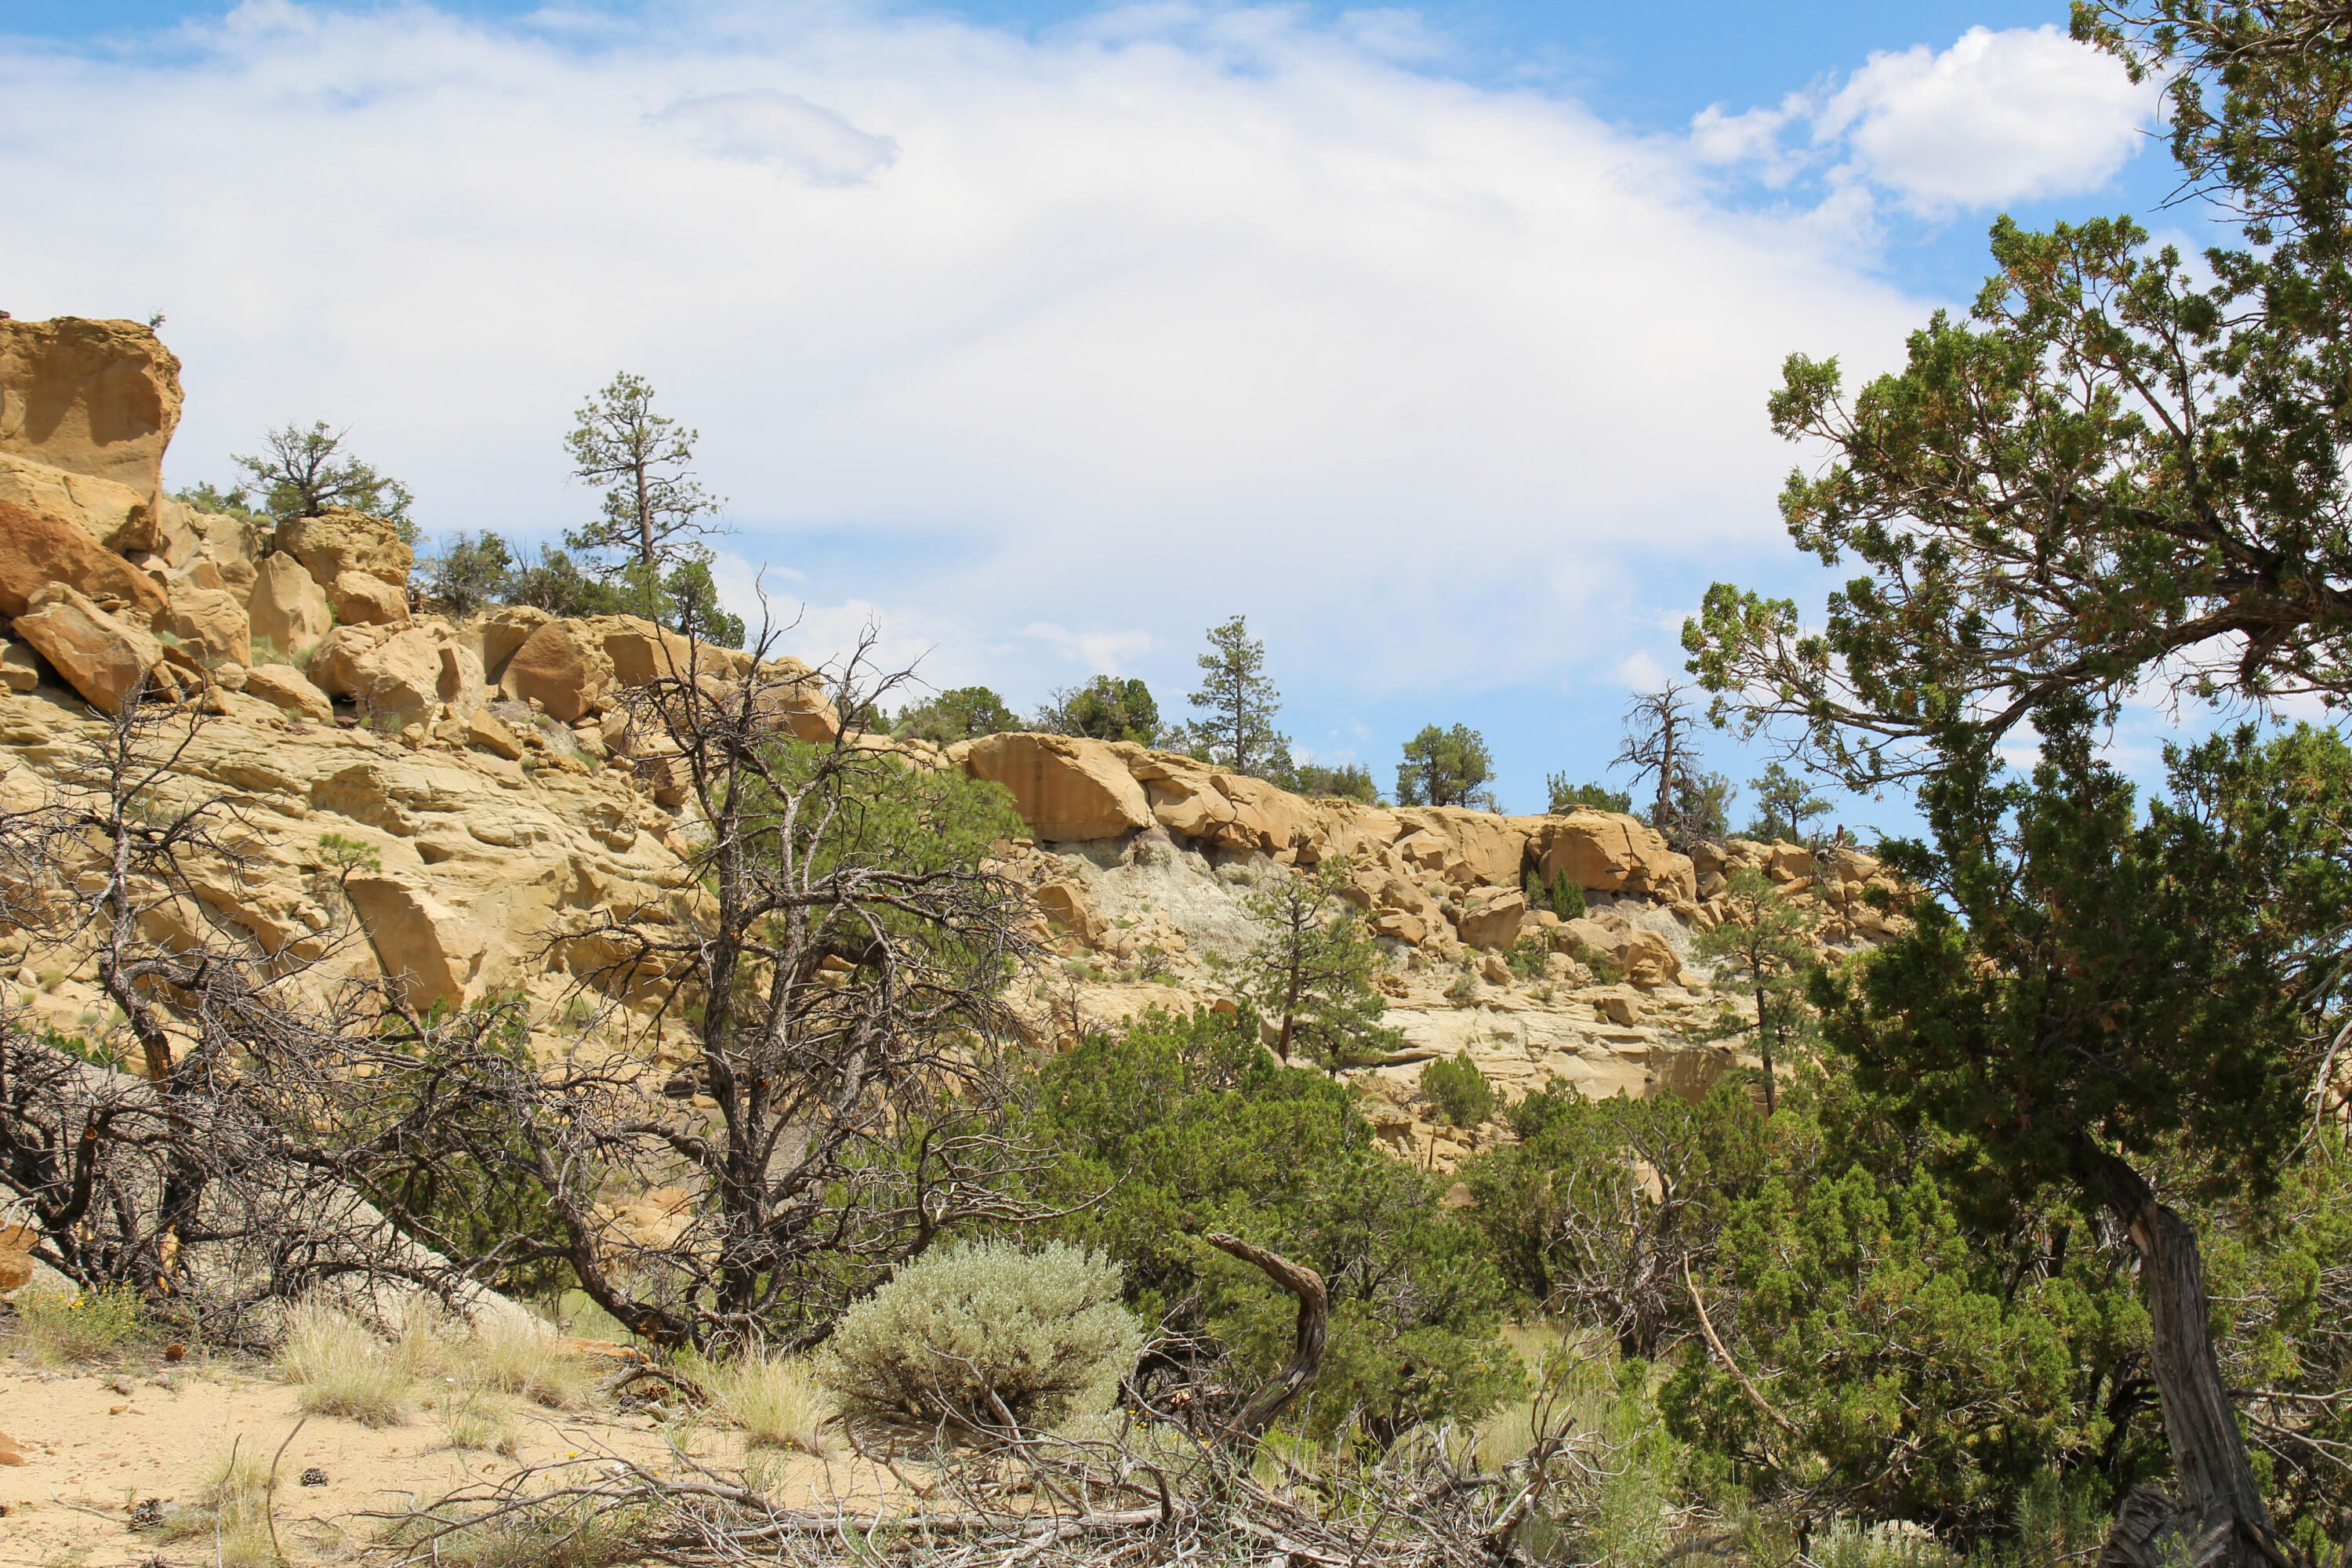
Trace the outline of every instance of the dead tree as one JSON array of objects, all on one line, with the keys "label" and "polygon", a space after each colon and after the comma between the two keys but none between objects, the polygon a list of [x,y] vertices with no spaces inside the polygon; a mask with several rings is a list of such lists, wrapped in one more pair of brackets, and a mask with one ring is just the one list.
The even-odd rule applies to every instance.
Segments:
[{"label": "dead tree", "polygon": [[[613,907],[552,940],[549,950],[609,1005],[602,1037],[576,1041],[560,1060],[530,1062],[484,1038],[437,1039],[404,1066],[387,1059],[374,1087],[407,1107],[401,1138],[470,1166],[492,1188],[541,1194],[549,1232],[508,1252],[557,1256],[593,1300],[656,1343],[814,1342],[850,1301],[956,1228],[1020,1221],[1039,1212],[1016,1194],[1046,1157],[1014,1137],[1016,1084],[998,1056],[1015,1033],[1002,994],[1029,949],[1024,890],[983,863],[993,836],[1014,831],[1003,797],[953,772],[939,772],[830,718],[870,711],[903,678],[874,675],[867,638],[828,679],[773,657],[778,630],[767,627],[743,667],[706,668],[703,644],[631,696],[640,767],[659,769],[688,795],[681,828],[695,847],[660,902]],[[655,1242],[620,1233],[597,1201],[608,1187],[669,1184],[693,1194],[681,1233]],[[655,1058],[682,1050],[689,1064],[675,1077]]]},{"label": "dead tree", "polygon": [[1654,823],[1662,833],[1671,833],[1680,819],[1678,798],[1690,777],[1696,756],[1688,736],[1694,723],[1686,687],[1669,679],[1659,690],[1637,696],[1625,713],[1625,741],[1611,765],[1631,767],[1635,788],[1645,776],[1655,779]]},{"label": "dead tree", "polygon": [[373,1028],[373,987],[308,984],[314,964],[356,937],[348,924],[309,933],[308,956],[267,942],[224,907],[221,895],[247,879],[257,837],[224,792],[211,790],[184,764],[207,720],[193,709],[142,701],[136,692],[116,715],[94,714],[94,731],[57,773],[37,805],[0,816],[0,916],[30,959],[89,969],[121,1022],[80,1037],[36,1027],[22,1013],[0,1016],[0,1193],[39,1233],[34,1255],[80,1286],[132,1288],[194,1331],[237,1337],[253,1301],[294,1294],[324,1278],[373,1274],[446,1286],[447,1266],[415,1251],[351,1191],[323,1179],[317,1146],[346,1041]]}]

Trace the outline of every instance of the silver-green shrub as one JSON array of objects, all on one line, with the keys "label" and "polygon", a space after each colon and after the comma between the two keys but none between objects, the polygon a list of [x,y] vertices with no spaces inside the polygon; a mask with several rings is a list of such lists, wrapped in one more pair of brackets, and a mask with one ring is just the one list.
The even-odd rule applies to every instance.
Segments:
[{"label": "silver-green shrub", "polygon": [[872,1418],[1003,1426],[998,1401],[1024,1426],[1040,1426],[1108,1405],[1140,1349],[1143,1334],[1119,1300],[1123,1282],[1117,1263],[1094,1251],[1057,1241],[1030,1251],[1010,1242],[984,1241],[943,1249],[912,1263],[844,1316],[819,1366],[819,1376],[841,1399],[846,1415]]}]

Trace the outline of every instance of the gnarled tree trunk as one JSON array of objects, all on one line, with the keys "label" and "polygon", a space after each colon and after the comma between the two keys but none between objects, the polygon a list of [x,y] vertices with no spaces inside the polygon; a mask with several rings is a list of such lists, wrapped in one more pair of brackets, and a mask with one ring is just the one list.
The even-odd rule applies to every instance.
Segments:
[{"label": "gnarled tree trunk", "polygon": [[2164,1500],[2141,1488],[2126,1502],[2100,1560],[2100,1568],[2162,1568],[2181,1562],[2233,1568],[2286,1568],[2291,1560],[2273,1529],[2221,1371],[2209,1327],[2210,1308],[2198,1236],[2190,1225],[2157,1198],[2146,1180],[2120,1158],[2103,1152],[2090,1156],[2086,1186],[2124,1225],[2140,1258],[2152,1328],[2151,1361],[2180,1492]]}]

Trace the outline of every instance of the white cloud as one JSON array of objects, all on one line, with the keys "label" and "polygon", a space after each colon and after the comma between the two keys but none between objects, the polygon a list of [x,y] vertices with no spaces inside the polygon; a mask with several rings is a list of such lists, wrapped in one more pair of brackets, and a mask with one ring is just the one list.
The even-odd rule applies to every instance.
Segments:
[{"label": "white cloud", "polygon": [[[732,500],[733,552],[798,572],[791,592],[819,605],[799,637],[850,636],[870,610],[900,647],[937,647],[931,679],[982,679],[1026,702],[1091,659],[1130,659],[1160,687],[1185,681],[1201,627],[1240,611],[1269,642],[1285,691],[1462,690],[1606,669],[1667,593],[1618,588],[1670,571],[1722,575],[1785,550],[1771,500],[1790,455],[1768,431],[1762,404],[1789,350],[1840,354],[1859,373],[1888,363],[1924,308],[1867,276],[1832,228],[1720,209],[1685,146],[1628,135],[1560,98],[1476,88],[1416,63],[1439,46],[1385,13],[1321,30],[1293,8],[1137,7],[1027,38],[931,16],[884,16],[845,3],[756,8],[663,5],[642,20],[596,12],[478,25],[415,4],[341,11],[268,0],[141,49],[0,51],[0,138],[18,222],[0,230],[0,275],[16,314],[169,315],[190,398],[170,463],[174,482],[226,476],[226,456],[289,417],[349,425],[356,449],[414,485],[426,526],[546,535],[591,513],[558,441],[581,397],[624,366],[649,376],[667,410],[700,430],[705,479]],[[1150,640],[1095,647],[1020,635],[1037,624]]]},{"label": "white cloud", "polygon": [[863,132],[835,112],[794,94],[760,89],[686,98],[648,117],[652,123],[683,129],[693,142],[712,155],[796,172],[820,186],[861,184],[888,166],[898,153],[892,139]]},{"label": "white cloud", "polygon": [[1780,185],[1807,165],[1822,171],[1833,189],[1862,180],[1894,194],[1904,205],[1924,214],[2096,190],[2113,177],[2141,143],[2159,105],[2156,83],[2134,84],[2116,60],[2046,26],[1994,31],[1977,26],[1939,53],[1925,45],[1874,55],[1844,82],[1791,95],[1776,109],[1755,109],[1735,116],[1714,105],[1694,118],[1689,137],[1696,156],[1717,164],[1752,164],[1767,185]]},{"label": "white cloud", "polygon": [[1898,54],[1876,54],[1827,104],[1815,127],[1816,139],[1844,138],[1874,179],[1899,192],[1915,206],[1936,209],[2089,191],[2106,183],[2138,145],[2159,101],[2155,83],[2134,84],[2118,61],[2046,26],[1995,33],[1978,26],[1939,54],[1919,46]]},{"label": "white cloud", "polygon": [[1648,651],[1638,650],[1618,660],[1613,672],[1618,681],[1631,691],[1644,693],[1657,690],[1666,682],[1668,673]]},{"label": "white cloud", "polygon": [[1047,646],[1087,674],[1121,674],[1123,665],[1131,669],[1135,659],[1150,649],[1155,640],[1148,631],[1088,632],[1074,631],[1050,622],[1036,622],[1022,628],[1022,635]]}]

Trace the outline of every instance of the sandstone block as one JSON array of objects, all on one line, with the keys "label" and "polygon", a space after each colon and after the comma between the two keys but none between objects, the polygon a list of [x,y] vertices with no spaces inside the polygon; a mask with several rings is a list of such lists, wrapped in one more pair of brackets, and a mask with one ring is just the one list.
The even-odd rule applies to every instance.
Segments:
[{"label": "sandstone block", "polygon": [[326,591],[338,624],[405,626],[412,620],[404,589],[363,573],[347,570],[337,576]]},{"label": "sandstone block", "polygon": [[344,885],[385,977],[401,989],[407,1005],[423,1010],[438,1001],[461,1007],[480,968],[487,944],[472,923],[427,889],[412,886],[397,876],[352,876]]},{"label": "sandstone block", "polygon": [[0,453],[26,457],[48,467],[122,484],[152,505],[161,498],[161,467],[182,406],[179,362],[149,328],[132,321],[62,317],[45,321],[0,321]]},{"label": "sandstone block", "polygon": [[166,660],[164,648],[153,637],[110,616],[77,591],[58,584],[36,595],[31,612],[15,616],[14,631],[88,701],[108,714],[118,712],[143,678],[152,691],[175,696],[181,682]]},{"label": "sandstone block", "polygon": [[29,648],[17,644],[0,642],[0,686],[12,692],[32,691],[38,683],[40,671]]},{"label": "sandstone block", "polygon": [[538,700],[551,716],[569,725],[598,707],[614,677],[612,662],[584,623],[551,620],[534,629],[506,662],[499,688],[513,700]]},{"label": "sandstone block", "polygon": [[1020,814],[1040,838],[1066,841],[1115,837],[1155,824],[1150,801],[1119,756],[1106,742],[1056,735],[1006,733],[986,736],[950,749],[950,756],[961,750],[961,763],[970,775],[1004,784],[1012,793]]},{"label": "sandstone block", "polygon": [[1424,831],[1441,838],[1467,870],[1468,885],[1517,885],[1528,838],[1522,819],[1510,819],[1487,812],[1449,805],[1445,807],[1398,807],[1392,812],[1405,832]]},{"label": "sandstone block", "polygon": [[333,720],[333,709],[328,696],[294,666],[274,663],[258,665],[246,670],[242,689],[247,695],[264,700],[285,711],[299,714],[324,722]]},{"label": "sandstone block", "polygon": [[495,610],[475,627],[480,658],[489,680],[497,681],[503,673],[506,663],[532,634],[556,618],[548,612],[533,605],[512,605]]},{"label": "sandstone block", "polygon": [[318,515],[289,518],[278,523],[274,537],[274,549],[292,554],[322,587],[331,587],[344,572],[359,572],[404,589],[414,561],[414,552],[390,522],[352,510],[331,508]]},{"label": "sandstone block", "polygon": [[331,696],[352,700],[372,717],[389,718],[401,726],[430,721],[442,702],[442,644],[434,635],[415,626],[390,633],[379,626],[340,626],[321,643],[308,669],[313,683]]},{"label": "sandstone block", "polygon": [[14,616],[26,613],[36,592],[53,583],[69,585],[100,606],[131,607],[152,615],[165,609],[166,595],[154,582],[65,518],[0,499],[0,616]]},{"label": "sandstone block", "polygon": [[523,747],[508,725],[485,706],[478,708],[466,717],[469,742],[509,761],[519,761],[523,753]]},{"label": "sandstone block", "polygon": [[1648,989],[1681,980],[1681,962],[1671,945],[1660,932],[1586,919],[1566,921],[1560,929],[1560,938],[1573,952],[1616,969],[1627,983]]},{"label": "sandstone block", "polygon": [[1468,905],[1456,926],[1462,942],[1475,948],[1506,951],[1517,942],[1528,914],[1524,892],[1516,888],[1489,887],[1472,890]]},{"label": "sandstone block", "polygon": [[1384,910],[1372,918],[1370,928],[1375,936],[1390,938],[1412,946],[1419,946],[1428,936],[1428,925],[1417,915],[1401,910]]},{"label": "sandstone block", "polygon": [[335,625],[326,593],[294,556],[281,552],[271,554],[259,561],[247,603],[251,638],[266,643],[280,657],[292,658],[320,645]]},{"label": "sandstone block", "polygon": [[190,650],[198,650],[209,660],[227,660],[241,665],[250,663],[252,654],[247,609],[224,589],[200,587],[189,581],[173,584],[169,610],[163,622]]},{"label": "sandstone block", "polygon": [[1573,884],[1587,889],[1643,893],[1664,893],[1680,886],[1677,859],[1687,875],[1688,858],[1672,856],[1663,838],[1653,829],[1630,816],[1582,811],[1549,820],[1539,843],[1539,868],[1546,883],[1563,872]]},{"label": "sandstone block", "polygon": [[1100,941],[1108,926],[1083,887],[1068,881],[1054,881],[1038,888],[1034,896],[1041,910],[1082,944],[1091,948]]}]

